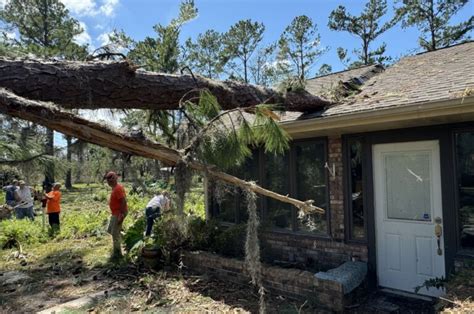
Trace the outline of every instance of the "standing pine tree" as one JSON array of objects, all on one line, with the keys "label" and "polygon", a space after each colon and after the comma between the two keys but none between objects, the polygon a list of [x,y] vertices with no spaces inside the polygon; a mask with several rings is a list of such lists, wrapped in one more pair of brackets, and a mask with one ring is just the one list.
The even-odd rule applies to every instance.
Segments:
[{"label": "standing pine tree", "polygon": [[[230,28],[228,32],[224,34],[224,42],[225,48],[224,53],[227,66],[232,69],[231,77],[237,75],[237,78],[241,78],[245,83],[249,83],[249,61],[256,50],[259,44],[262,40],[265,27],[263,23],[253,22],[249,19],[247,20],[240,20]],[[240,61],[239,65],[232,61],[236,59]]]},{"label": "standing pine tree", "polygon": [[187,60],[193,69],[200,74],[211,79],[219,77],[223,69],[222,59],[223,45],[222,36],[219,32],[212,30],[208,30],[203,34],[199,34],[195,43],[190,39],[186,40]]},{"label": "standing pine tree", "polygon": [[[353,50],[358,59],[349,65],[349,67],[355,67],[363,65],[368,65],[376,63],[383,63],[390,59],[384,55],[386,48],[385,42],[375,50],[370,50],[370,46],[378,37],[396,24],[397,19],[392,19],[385,23],[381,23],[382,18],[384,17],[387,11],[387,5],[386,0],[369,0],[366,4],[363,12],[358,16],[354,16],[347,12],[345,6],[340,6],[336,9],[332,11],[329,17],[328,27],[333,30],[338,31],[345,31],[359,38],[362,42],[362,48]],[[342,62],[350,62],[350,58],[347,58],[347,50],[342,48],[338,48],[338,55]]]},{"label": "standing pine tree", "polygon": [[421,32],[419,39],[420,46],[427,51],[431,51],[452,45],[460,41],[469,39],[469,32],[473,30],[474,26],[474,16],[472,16],[466,21],[454,25],[450,25],[451,18],[457,14],[470,0],[401,0],[402,6],[397,9],[397,14],[402,20],[402,27],[416,26]]},{"label": "standing pine tree", "polygon": [[[23,52],[33,54],[39,57],[53,57],[67,59],[84,59],[87,54],[87,46],[80,46],[74,42],[74,37],[84,32],[78,21],[69,16],[69,12],[59,0],[11,0],[6,4],[4,8],[0,13],[0,20],[5,23],[9,30],[18,32],[20,37],[17,43],[18,48]],[[45,147],[48,155],[54,156],[54,134],[53,130],[47,129],[47,135]],[[45,181],[52,183],[54,180],[54,163],[50,162],[46,167],[45,176]]]},{"label": "standing pine tree", "polygon": [[179,38],[182,26],[197,16],[198,11],[194,4],[194,0],[186,0],[181,3],[179,15],[175,18],[167,25],[158,24],[153,27],[156,34],[156,38],[148,37],[141,41],[136,42],[126,37],[123,33],[115,36],[115,40],[127,41],[131,48],[127,57],[134,61],[146,70],[167,73],[174,73],[178,71],[180,66],[179,59],[181,52],[179,42]]},{"label": "standing pine tree", "polygon": [[308,76],[311,68],[319,57],[328,49],[324,48],[320,48],[320,36],[317,30],[317,26],[307,15],[302,15],[294,18],[290,25],[287,26],[279,41],[280,53],[280,59],[288,58],[293,66],[293,71],[300,81],[303,82]]}]

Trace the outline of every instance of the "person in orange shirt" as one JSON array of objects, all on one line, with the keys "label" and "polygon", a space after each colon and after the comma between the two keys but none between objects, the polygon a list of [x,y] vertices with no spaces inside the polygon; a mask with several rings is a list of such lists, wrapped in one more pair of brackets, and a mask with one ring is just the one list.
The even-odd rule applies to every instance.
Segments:
[{"label": "person in orange shirt", "polygon": [[44,194],[47,201],[47,206],[46,211],[48,215],[48,219],[53,233],[59,231],[60,227],[60,221],[59,217],[61,209],[60,207],[61,195],[60,189],[61,185],[58,183],[54,183],[52,191]]},{"label": "person in orange shirt", "polygon": [[112,216],[111,216],[108,228],[108,233],[112,235],[113,245],[112,258],[118,258],[122,257],[121,242],[121,233],[123,221],[128,212],[125,189],[122,185],[118,183],[118,176],[115,172],[111,171],[104,176],[104,178],[112,189],[109,201],[109,207],[111,211]]}]

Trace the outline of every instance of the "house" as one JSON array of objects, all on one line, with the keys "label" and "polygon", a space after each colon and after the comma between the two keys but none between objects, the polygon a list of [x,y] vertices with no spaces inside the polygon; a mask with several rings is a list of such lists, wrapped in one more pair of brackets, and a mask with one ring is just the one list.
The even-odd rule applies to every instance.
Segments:
[{"label": "house", "polygon": [[[283,156],[268,155],[257,149],[252,157],[236,174],[245,180],[253,180],[271,190],[303,200],[311,199],[326,210],[326,214],[297,218],[297,209],[270,199],[259,198],[260,221],[269,227],[262,237],[264,255],[271,260],[337,267],[346,261],[360,260],[368,263],[368,281],[371,286],[411,292],[427,280],[446,276],[454,267],[474,258],[474,42],[468,42],[447,48],[406,57],[386,69],[379,66],[368,66],[307,80],[307,90],[317,95],[334,95],[340,100],[336,104],[313,113],[283,113],[281,125],[292,135],[291,149]],[[214,204],[209,210],[214,217],[230,224],[245,222],[246,214],[242,198],[238,193],[219,204]],[[441,290],[424,288],[418,293],[435,296],[441,294]]]}]

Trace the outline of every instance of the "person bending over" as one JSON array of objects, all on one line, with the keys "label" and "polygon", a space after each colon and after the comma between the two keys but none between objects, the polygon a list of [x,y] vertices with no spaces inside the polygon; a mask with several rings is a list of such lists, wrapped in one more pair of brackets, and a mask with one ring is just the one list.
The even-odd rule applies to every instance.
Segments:
[{"label": "person bending over", "polygon": [[146,225],[145,236],[150,236],[152,231],[153,225],[156,218],[160,216],[162,210],[168,210],[170,205],[169,192],[165,190],[160,194],[154,196],[148,203],[145,210],[146,220]]}]

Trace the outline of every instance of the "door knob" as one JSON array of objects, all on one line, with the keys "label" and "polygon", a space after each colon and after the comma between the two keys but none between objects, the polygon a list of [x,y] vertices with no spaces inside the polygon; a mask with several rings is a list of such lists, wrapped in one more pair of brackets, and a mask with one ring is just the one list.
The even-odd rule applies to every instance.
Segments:
[{"label": "door knob", "polygon": [[440,217],[436,217],[435,220],[435,228],[434,232],[436,237],[437,237],[437,244],[438,248],[437,249],[437,253],[438,255],[442,255],[443,254],[442,250],[440,246],[440,241],[442,234],[442,226],[441,224],[442,220]]}]

